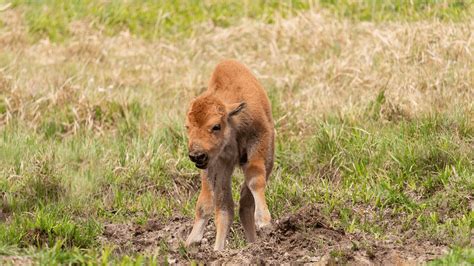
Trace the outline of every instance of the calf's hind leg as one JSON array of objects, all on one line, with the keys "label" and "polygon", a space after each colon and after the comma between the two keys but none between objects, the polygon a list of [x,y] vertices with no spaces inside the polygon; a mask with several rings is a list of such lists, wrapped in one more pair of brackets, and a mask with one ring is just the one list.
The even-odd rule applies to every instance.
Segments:
[{"label": "calf's hind leg", "polygon": [[256,158],[252,158],[244,168],[243,168],[245,179],[246,184],[251,192],[255,202],[255,212],[254,214],[256,226],[260,228],[264,227],[270,224],[271,220],[271,216],[266,203],[265,196],[266,177],[265,162],[262,158],[257,155]]},{"label": "calf's hind leg", "polygon": [[244,231],[247,241],[251,243],[256,240],[256,234],[254,214],[255,210],[255,202],[252,193],[246,184],[243,184],[241,188],[239,207],[239,215]]}]

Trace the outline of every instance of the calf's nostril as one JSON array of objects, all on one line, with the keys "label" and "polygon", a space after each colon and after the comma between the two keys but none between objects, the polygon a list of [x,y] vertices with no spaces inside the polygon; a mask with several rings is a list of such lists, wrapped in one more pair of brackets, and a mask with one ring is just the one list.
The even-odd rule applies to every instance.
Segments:
[{"label": "calf's nostril", "polygon": [[196,160],[203,161],[206,159],[206,154],[202,153],[203,154],[199,154],[196,158],[198,159]]},{"label": "calf's nostril", "polygon": [[189,154],[189,157],[192,162],[196,162],[198,159],[196,155],[193,155]]}]

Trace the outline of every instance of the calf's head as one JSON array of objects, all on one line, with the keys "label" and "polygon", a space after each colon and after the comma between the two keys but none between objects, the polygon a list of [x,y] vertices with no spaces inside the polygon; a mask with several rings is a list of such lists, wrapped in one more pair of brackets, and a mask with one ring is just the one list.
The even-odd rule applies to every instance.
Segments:
[{"label": "calf's head", "polygon": [[186,121],[186,126],[188,137],[189,158],[199,169],[206,169],[209,163],[219,156],[230,137],[232,129],[229,122],[232,117],[239,114],[245,107],[245,102],[230,104],[225,104],[217,98],[210,96],[204,97],[199,97],[191,102]]}]

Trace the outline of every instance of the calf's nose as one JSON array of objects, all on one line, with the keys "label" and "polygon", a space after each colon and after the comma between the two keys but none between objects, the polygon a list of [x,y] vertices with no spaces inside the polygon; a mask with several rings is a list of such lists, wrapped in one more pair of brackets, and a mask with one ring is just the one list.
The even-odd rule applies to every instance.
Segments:
[{"label": "calf's nose", "polygon": [[192,162],[199,163],[203,162],[207,160],[207,154],[200,152],[190,152],[189,155],[189,157]]}]

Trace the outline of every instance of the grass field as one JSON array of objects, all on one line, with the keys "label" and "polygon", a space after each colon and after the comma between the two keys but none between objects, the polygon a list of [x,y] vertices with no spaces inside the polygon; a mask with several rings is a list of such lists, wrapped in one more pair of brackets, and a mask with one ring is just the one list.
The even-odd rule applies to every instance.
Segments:
[{"label": "grass field", "polygon": [[[332,228],[379,242],[393,241],[395,246],[429,243],[442,249],[436,256],[423,258],[434,264],[474,263],[473,237],[474,217],[474,19],[471,1],[226,1],[56,1],[0,1],[0,262],[29,264],[76,263],[105,264],[109,263],[140,264],[166,261],[167,257],[182,261],[200,260],[183,247],[171,247],[163,239],[147,245],[141,253],[108,237],[107,226],[145,226],[153,220],[165,225],[181,217],[189,230],[199,187],[198,172],[187,157],[184,117],[188,102],[203,90],[214,66],[223,58],[236,58],[250,67],[269,93],[277,132],[275,166],[267,192],[268,204],[275,221],[309,206],[317,206]],[[236,229],[229,238],[229,249],[240,250],[246,245],[241,232]],[[233,184],[236,203],[242,174],[237,170]],[[331,251],[330,256],[338,258],[342,252]]]}]

